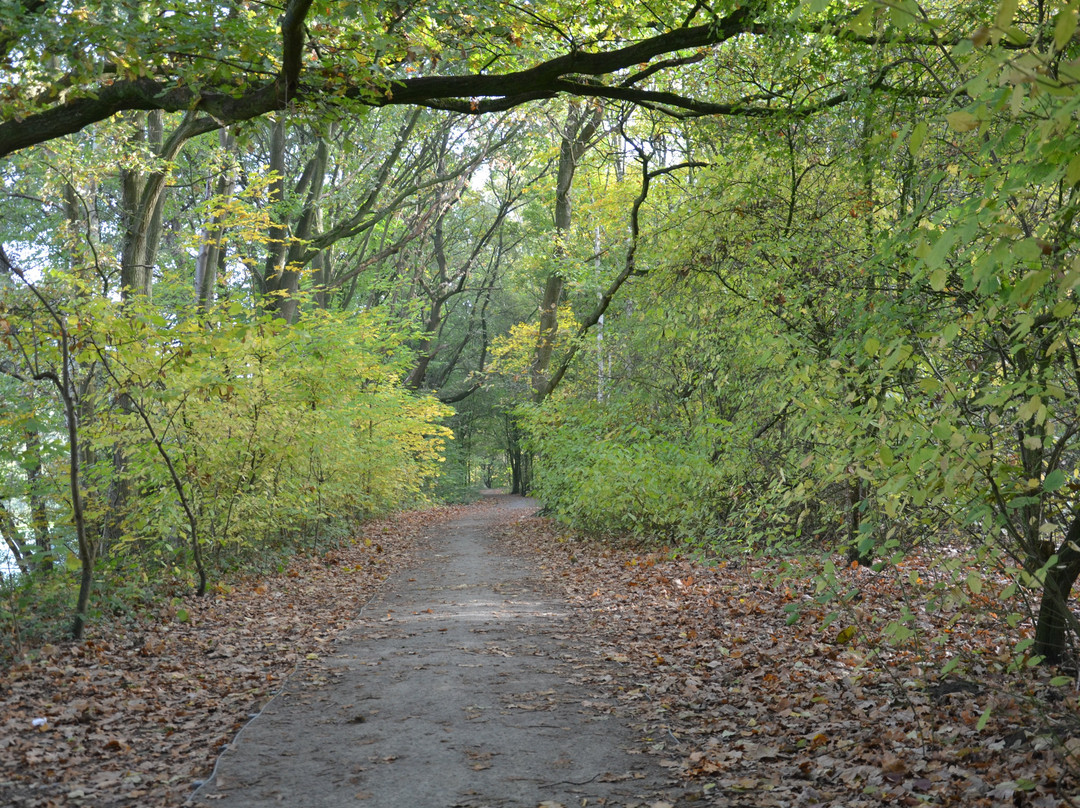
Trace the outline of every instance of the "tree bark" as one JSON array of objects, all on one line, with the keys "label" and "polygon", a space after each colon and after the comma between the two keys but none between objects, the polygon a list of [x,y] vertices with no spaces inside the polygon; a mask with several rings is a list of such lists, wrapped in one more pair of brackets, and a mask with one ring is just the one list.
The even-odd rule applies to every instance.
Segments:
[{"label": "tree bark", "polygon": [[[508,110],[526,103],[565,94],[589,98],[607,98],[674,110],[687,115],[729,114],[771,116],[777,111],[749,100],[718,104],[674,92],[646,90],[634,86],[641,77],[656,72],[646,69],[609,87],[597,79],[648,63],[658,56],[717,45],[739,35],[759,33],[755,20],[757,3],[740,7],[724,17],[696,26],[685,26],[606,51],[588,52],[576,48],[526,69],[505,73],[423,76],[392,81],[385,89],[376,93],[366,75],[344,91],[344,98],[371,106],[414,105],[475,115]],[[231,76],[220,85],[158,77],[119,78],[95,84],[93,95],[78,93],[39,112],[0,123],[0,156],[70,134],[122,112],[138,110],[189,111],[199,113],[198,123],[203,132],[287,108],[298,100],[326,98],[328,89],[314,76],[307,83],[300,83],[306,19],[313,0],[289,0],[280,19],[282,65],[278,74],[237,94],[235,77]],[[840,92],[814,105],[816,109],[836,106],[866,89],[861,86]],[[835,20],[822,24],[835,31]]]},{"label": "tree bark", "polygon": [[1033,652],[1044,657],[1045,662],[1055,664],[1062,661],[1068,648],[1069,635],[1075,631],[1077,621],[1069,606],[1069,600],[1073,585],[1080,573],[1080,512],[1074,516],[1066,536],[1058,551],[1058,562],[1047,570],[1039,611],[1036,622]]},{"label": "tree bark", "polygon": [[[198,310],[206,313],[213,305],[219,265],[224,257],[223,232],[222,227],[223,215],[215,214],[202,234],[199,254],[196,261],[195,284],[195,300]],[[212,193],[218,200],[225,200],[232,194],[235,182],[233,170],[225,162],[233,145],[233,137],[223,128],[219,133],[219,146],[222,153],[223,163]]]},{"label": "tree bark", "polygon": [[[290,233],[287,217],[280,213],[270,231],[270,248],[266,265],[265,283],[267,299],[267,309],[288,322],[295,322],[299,312],[299,302],[296,297],[299,290],[300,269],[312,260],[307,242],[311,239],[317,219],[329,157],[329,148],[325,138],[319,138],[315,155],[307,162],[294,190],[295,195],[305,195],[305,204]],[[271,170],[279,173],[271,188],[273,201],[280,203],[284,195],[284,168],[285,132],[283,122],[279,121],[275,126],[272,138]]]},{"label": "tree bark", "polygon": [[30,507],[32,531],[35,547],[35,555],[34,568],[43,572],[50,572],[53,568],[52,548],[46,499],[42,494],[43,468],[41,460],[41,443],[40,434],[35,430],[26,432],[26,444],[27,452],[30,456],[30,463],[27,469],[28,499]]},{"label": "tree bark", "polygon": [[603,109],[599,106],[583,106],[571,103],[561,135],[554,213],[555,239],[552,252],[555,268],[547,277],[541,302],[538,335],[530,372],[533,400],[540,404],[554,389],[548,374],[558,329],[558,307],[562,299],[565,278],[563,266],[567,258],[566,242],[569,238],[572,224],[572,207],[571,190],[577,166],[602,120]]},{"label": "tree bark", "polygon": [[30,567],[25,558],[25,548],[21,533],[10,510],[0,500],[0,534],[19,570],[24,576],[30,573]]}]

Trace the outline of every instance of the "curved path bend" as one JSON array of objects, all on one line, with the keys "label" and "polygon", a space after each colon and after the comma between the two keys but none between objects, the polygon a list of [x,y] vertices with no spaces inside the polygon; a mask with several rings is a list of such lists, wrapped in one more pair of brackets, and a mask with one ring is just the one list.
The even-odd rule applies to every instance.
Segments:
[{"label": "curved path bend", "polygon": [[221,808],[280,805],[308,808],[363,806],[374,808],[543,808],[590,806],[671,806],[681,791],[642,749],[647,744],[597,683],[605,678],[602,663],[576,634],[569,606],[546,595],[527,559],[513,555],[489,535],[491,526],[536,509],[534,500],[501,496],[492,506],[438,528],[426,563],[391,578],[338,643],[322,677],[294,677],[223,753],[213,777],[193,794],[190,805]]}]

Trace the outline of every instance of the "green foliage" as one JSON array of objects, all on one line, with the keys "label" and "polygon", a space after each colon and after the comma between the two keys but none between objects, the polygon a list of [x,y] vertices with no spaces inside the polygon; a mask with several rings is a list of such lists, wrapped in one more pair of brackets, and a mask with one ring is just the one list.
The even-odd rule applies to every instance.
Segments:
[{"label": "green foliage", "polygon": [[[449,431],[439,423],[449,411],[430,397],[408,393],[399,384],[410,356],[401,343],[405,335],[375,314],[336,315],[317,311],[294,326],[263,316],[246,318],[238,307],[219,306],[206,316],[167,321],[147,300],[119,305],[100,297],[66,302],[76,361],[85,371],[81,411],[88,518],[106,538],[102,564],[131,585],[160,573],[184,575],[192,539],[222,568],[298,545],[311,547],[327,523],[348,523],[424,500],[427,481],[437,475]],[[40,359],[49,353],[51,335],[29,321],[21,322],[18,308],[10,315],[17,338],[8,340],[12,365],[33,350]],[[62,485],[67,466],[46,456],[52,515],[64,520]],[[53,452],[52,441],[61,442],[55,411],[44,410],[52,419],[37,428],[56,438],[38,450]],[[7,492],[7,501],[29,497],[29,490]],[[16,413],[24,430],[29,415]]]},{"label": "green foliage", "polygon": [[517,414],[528,435],[528,447],[535,453],[536,493],[556,514],[587,530],[599,533],[626,533],[639,536],[685,539],[715,522],[725,510],[728,487],[723,476],[704,449],[719,439],[725,425],[716,423],[683,441],[670,440],[661,425],[635,414],[633,408],[619,405],[603,406],[593,402],[562,402],[543,408],[524,408]]},{"label": "green foliage", "polygon": [[[583,527],[693,537],[695,543],[772,548],[811,541],[826,548],[850,548],[853,557],[893,564],[914,542],[964,537],[978,562],[1042,596],[1035,655],[1059,655],[1063,647],[1044,627],[1068,622],[1067,596],[1080,569],[1080,522],[1075,495],[1080,467],[1080,367],[1075,337],[1079,270],[1076,229],[1080,172],[1075,119],[1079,103],[1072,61],[1054,62],[1075,50],[1075,8],[1060,6],[1052,45],[1020,52],[1033,18],[1002,5],[982,36],[977,16],[948,19],[977,32],[946,67],[968,94],[960,106],[946,100],[910,106],[868,94],[814,118],[774,119],[759,127],[718,125],[698,142],[716,149],[716,163],[651,221],[651,234],[638,259],[651,278],[634,286],[627,306],[605,322],[597,382],[582,372],[546,408],[525,418],[537,456],[537,489],[561,516]],[[885,57],[838,41],[814,51],[809,45],[788,65],[771,59],[766,73],[796,84],[845,62]],[[938,36],[943,22],[870,5],[850,24],[856,37],[898,29]],[[980,597],[984,581],[958,566],[933,597]],[[801,4],[794,18],[826,12],[826,4]],[[671,220],[694,223],[668,233]],[[903,71],[894,82],[919,80]]]},{"label": "green foliage", "polygon": [[[211,318],[185,321],[176,326],[126,312],[110,322],[109,345],[131,345],[130,353],[109,362],[113,392],[120,400],[93,425],[92,440],[103,451],[116,444],[126,457],[125,482],[140,492],[126,518],[125,540],[144,542],[147,537],[163,538],[185,530],[175,491],[142,422],[124,404],[124,396],[148,413],[175,466],[186,470],[183,481],[208,546],[250,551],[306,533],[318,522],[362,519],[421,499],[425,480],[436,473],[447,431],[436,423],[447,413],[437,402],[403,392],[398,384],[405,357],[398,335],[375,315],[336,316],[317,312],[293,327],[265,318],[237,323],[220,310]],[[167,369],[169,385],[159,385]]]}]

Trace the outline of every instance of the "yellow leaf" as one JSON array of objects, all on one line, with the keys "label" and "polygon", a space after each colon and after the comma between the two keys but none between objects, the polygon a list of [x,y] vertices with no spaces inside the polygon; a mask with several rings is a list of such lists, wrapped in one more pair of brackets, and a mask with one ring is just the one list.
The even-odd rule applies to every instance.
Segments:
[{"label": "yellow leaf", "polygon": [[967,132],[977,129],[979,125],[979,120],[975,116],[968,112],[963,110],[958,110],[946,116],[946,119],[950,127],[957,132]]},{"label": "yellow leaf", "polygon": [[841,630],[837,635],[835,641],[836,644],[841,645],[846,644],[853,640],[857,632],[857,628],[853,625]]}]

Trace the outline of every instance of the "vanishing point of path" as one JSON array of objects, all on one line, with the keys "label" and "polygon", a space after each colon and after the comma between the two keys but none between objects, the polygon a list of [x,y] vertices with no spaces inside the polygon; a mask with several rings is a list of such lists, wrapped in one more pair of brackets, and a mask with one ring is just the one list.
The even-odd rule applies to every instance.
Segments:
[{"label": "vanishing point of path", "polygon": [[366,806],[373,808],[463,808],[678,805],[678,790],[652,756],[640,752],[646,741],[611,708],[611,699],[584,679],[596,679],[598,660],[575,634],[569,608],[544,594],[528,560],[514,555],[489,536],[489,527],[506,520],[508,508],[527,514],[537,506],[533,500],[501,496],[492,507],[438,527],[427,562],[390,579],[326,659],[327,677],[306,680],[296,677],[239,736],[221,757],[214,776],[192,796],[192,805],[229,807],[283,805],[299,808]]}]

